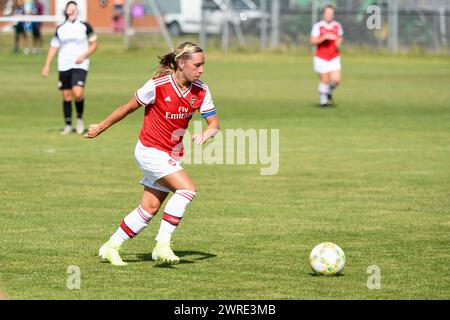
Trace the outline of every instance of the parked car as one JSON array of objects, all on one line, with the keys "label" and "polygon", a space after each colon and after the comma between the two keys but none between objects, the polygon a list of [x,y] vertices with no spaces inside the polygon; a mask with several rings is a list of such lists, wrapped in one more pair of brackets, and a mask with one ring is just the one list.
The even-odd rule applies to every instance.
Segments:
[{"label": "parked car", "polygon": [[[230,0],[231,7],[227,7],[227,1],[223,0],[204,0],[205,16],[205,28],[207,33],[212,34],[220,34],[222,30],[224,23],[228,21],[243,28],[253,26],[261,21],[262,17],[267,17],[267,14],[259,10],[256,4],[250,0]],[[164,0],[162,7],[164,14],[164,21],[170,33],[175,36],[187,33],[200,33],[202,26],[201,16],[202,10],[202,0]]]}]

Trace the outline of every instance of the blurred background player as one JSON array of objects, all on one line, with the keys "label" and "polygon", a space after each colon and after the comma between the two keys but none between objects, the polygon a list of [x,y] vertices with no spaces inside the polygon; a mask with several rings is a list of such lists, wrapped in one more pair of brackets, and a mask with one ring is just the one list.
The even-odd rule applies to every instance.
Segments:
[{"label": "blurred background player", "polygon": [[156,245],[152,253],[152,259],[168,263],[176,263],[180,260],[171,249],[171,238],[182,218],[187,207],[196,195],[196,185],[179,163],[183,154],[182,142],[184,133],[194,113],[198,110],[207,123],[207,127],[203,134],[192,134],[192,141],[201,145],[219,131],[219,121],[208,86],[199,80],[204,71],[205,56],[202,49],[192,42],[186,42],[181,44],[173,51],[161,58],[158,75],[143,85],[127,103],[118,108],[100,124],[91,125],[85,137],[94,138],[110,127],[141,107],[145,107],[144,121],[135,150],[135,158],[144,175],[140,183],[144,185],[144,191],[139,206],[126,216],[115,233],[99,250],[99,256],[110,261],[114,265],[125,265],[118,252],[124,242],[134,237],[147,227],[160,208],[169,193],[174,192],[165,207],[156,241]]},{"label": "blurred background player", "polygon": [[51,63],[55,55],[59,51],[58,60],[59,82],[59,89],[62,90],[63,98],[63,109],[65,121],[65,126],[61,132],[62,136],[73,132],[72,125],[72,101],[74,98],[77,114],[76,132],[81,135],[84,131],[84,124],[82,119],[84,110],[84,89],[89,68],[89,57],[97,50],[97,36],[92,28],[88,23],[80,21],[78,17],[78,8],[76,2],[68,1],[65,11],[66,21],[57,28],[55,34],[51,41],[50,47],[45,64],[42,70],[42,77],[48,77]]},{"label": "blurred background player", "polygon": [[[42,23],[40,22],[32,22],[31,25],[32,34],[33,38],[33,46],[31,52],[34,54],[41,54],[43,51],[42,46],[42,42],[41,27]],[[32,15],[36,15],[36,16],[45,14],[44,13],[44,7],[42,3],[38,0],[33,0],[32,4],[31,13]]]},{"label": "blurred background player", "polygon": [[[13,49],[15,53],[19,53],[20,49],[20,38],[24,39],[23,40],[23,48],[24,46],[23,52],[28,55],[30,51],[28,41],[28,37],[26,27],[26,22],[22,21],[17,21],[19,22],[14,22],[14,49]],[[12,11],[13,15],[25,15],[26,11],[24,1],[22,0],[15,0],[13,5],[13,9]]]},{"label": "blurred background player", "polygon": [[314,58],[314,71],[319,73],[320,81],[319,85],[320,105],[323,106],[327,106],[333,104],[332,94],[341,81],[341,64],[339,48],[343,41],[343,29],[340,23],[334,20],[335,12],[335,7],[332,5],[326,5],[323,10],[323,19],[315,24],[312,28],[310,42],[312,45],[317,46]]}]

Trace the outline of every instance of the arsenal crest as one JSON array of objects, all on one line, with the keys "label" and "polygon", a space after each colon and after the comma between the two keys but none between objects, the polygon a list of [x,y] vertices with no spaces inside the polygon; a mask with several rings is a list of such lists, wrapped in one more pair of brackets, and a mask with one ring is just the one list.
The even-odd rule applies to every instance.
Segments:
[{"label": "arsenal crest", "polygon": [[197,100],[197,98],[195,97],[191,97],[190,99],[190,103],[192,107],[194,106]]}]

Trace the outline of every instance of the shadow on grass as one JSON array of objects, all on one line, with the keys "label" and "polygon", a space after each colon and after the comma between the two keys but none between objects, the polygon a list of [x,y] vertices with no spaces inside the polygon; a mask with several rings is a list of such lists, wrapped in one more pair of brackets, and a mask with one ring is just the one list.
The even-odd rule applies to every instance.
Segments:
[{"label": "shadow on grass", "polygon": [[313,277],[320,277],[327,278],[338,277],[342,277],[346,275],[341,273],[340,273],[336,275],[326,275],[318,274],[314,272],[309,272],[308,274]]},{"label": "shadow on grass", "polygon": [[339,106],[335,103],[334,103],[330,105],[323,106],[319,104],[314,104],[313,106],[318,109],[335,109]]},{"label": "shadow on grass", "polygon": [[[186,264],[191,264],[204,260],[216,257],[217,255],[205,252],[195,251],[173,251],[180,259],[179,265]],[[123,254],[124,259],[123,260],[128,263],[148,261],[153,261],[151,253],[147,253],[143,254]],[[155,262],[154,268],[161,268],[176,269],[174,264],[165,263],[161,263]],[[127,256],[135,256],[137,259],[128,259]]]}]

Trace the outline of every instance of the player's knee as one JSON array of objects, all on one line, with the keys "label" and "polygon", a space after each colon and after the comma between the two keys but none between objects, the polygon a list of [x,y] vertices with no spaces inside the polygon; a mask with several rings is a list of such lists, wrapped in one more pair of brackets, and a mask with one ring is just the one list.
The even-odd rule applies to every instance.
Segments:
[{"label": "player's knee", "polygon": [[149,214],[152,215],[156,215],[160,208],[160,204],[158,203],[141,203],[141,207]]},{"label": "player's knee", "polygon": [[195,182],[190,179],[188,179],[181,185],[179,185],[176,189],[176,191],[186,191],[194,194],[195,195],[197,191],[196,188]]},{"label": "player's knee", "polygon": [[75,96],[75,100],[76,102],[80,102],[84,100],[84,96],[81,94],[76,94]]}]

